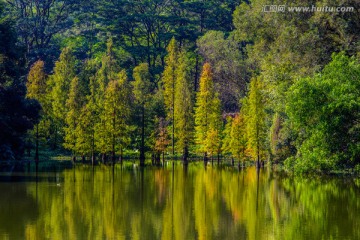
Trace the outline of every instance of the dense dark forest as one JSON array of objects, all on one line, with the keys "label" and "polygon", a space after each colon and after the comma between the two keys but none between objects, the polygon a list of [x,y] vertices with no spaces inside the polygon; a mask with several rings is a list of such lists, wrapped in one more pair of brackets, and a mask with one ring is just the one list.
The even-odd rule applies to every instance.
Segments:
[{"label": "dense dark forest", "polygon": [[272,1],[272,4],[300,6],[351,6],[352,12],[264,12],[263,7],[269,3],[264,0],[191,0],[105,0],[101,1],[49,0],[0,0],[0,160],[22,159],[25,151],[29,150],[38,162],[40,150],[66,150],[74,161],[122,161],[124,157],[136,156],[142,165],[151,158],[158,163],[166,157],[180,158],[186,163],[190,157],[200,157],[206,161],[228,159],[244,164],[253,160],[259,167],[264,162],[281,163],[288,169],[300,172],[317,172],[351,168],[360,169],[360,4],[358,0],[326,0]]}]

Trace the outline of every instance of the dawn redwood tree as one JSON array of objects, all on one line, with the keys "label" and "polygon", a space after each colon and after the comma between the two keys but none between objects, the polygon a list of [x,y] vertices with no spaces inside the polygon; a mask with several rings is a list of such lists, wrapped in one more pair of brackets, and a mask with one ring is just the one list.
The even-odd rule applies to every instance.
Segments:
[{"label": "dawn redwood tree", "polygon": [[222,132],[222,145],[221,143],[222,149],[221,148],[222,152],[225,155],[230,155],[231,153],[231,133],[232,127],[233,117],[229,116],[226,117],[226,122],[224,128]]},{"label": "dawn redwood tree", "polygon": [[265,100],[263,94],[263,84],[260,78],[257,77],[252,79],[250,83],[250,87],[248,95],[248,102],[247,100],[248,107],[246,119],[247,138],[247,145],[251,156],[256,162],[257,167],[260,167],[260,161],[264,159],[266,151],[266,129],[265,116],[266,118],[265,109]]},{"label": "dawn redwood tree", "polygon": [[133,83],[133,92],[137,102],[140,106],[141,110],[141,133],[140,156],[140,164],[142,167],[145,163],[145,131],[146,125],[145,120],[146,116],[146,110],[150,102],[151,94],[151,86],[149,68],[147,63],[143,63],[134,68],[133,73],[133,77],[135,81],[131,83]]},{"label": "dawn redwood tree", "polygon": [[91,100],[94,105],[90,107],[94,111],[94,115],[98,118],[95,122],[95,143],[97,151],[102,154],[102,161],[104,162],[106,158],[107,148],[109,147],[104,139],[106,139],[106,128],[104,120],[105,118],[105,103],[104,105],[105,97],[105,93],[108,85],[110,81],[114,81],[118,77],[117,74],[120,70],[115,58],[114,48],[112,39],[109,39],[107,43],[107,49],[106,53],[102,57],[101,62],[101,66],[95,74],[95,78],[91,80],[91,88],[93,88],[92,93],[93,95]]},{"label": "dawn redwood tree", "polygon": [[164,165],[165,162],[165,153],[166,149],[169,144],[169,138],[167,130],[167,123],[165,119],[163,118],[158,118],[156,122],[157,122],[156,134],[155,139],[155,144],[154,149],[158,154],[162,155],[162,159]]},{"label": "dawn redwood tree", "polygon": [[166,107],[167,113],[167,117],[171,124],[172,129],[171,131],[172,153],[174,157],[175,151],[175,110],[175,90],[177,74],[176,71],[178,64],[178,58],[179,56],[178,51],[178,47],[175,38],[172,38],[167,48],[168,54],[165,59],[165,67],[162,78],[164,101]]},{"label": "dawn redwood tree", "polygon": [[[212,72],[211,67],[209,63],[205,63],[203,67],[202,74],[200,80],[200,88],[198,92],[196,97],[195,116],[195,138],[200,152],[204,153],[204,161],[207,161],[208,151],[207,145],[208,146],[207,142],[214,138],[217,138],[217,135],[220,134],[221,124],[222,126],[221,118],[220,101],[218,95],[215,91],[212,76]],[[209,140],[208,137],[212,137]],[[211,135],[208,134],[211,132]]]},{"label": "dawn redwood tree", "polygon": [[193,107],[191,87],[190,82],[191,78],[188,69],[189,62],[186,51],[181,51],[179,54],[178,64],[175,72],[176,74],[175,90],[174,109],[174,125],[176,140],[176,146],[183,155],[183,159],[184,163],[187,163],[189,148],[192,139],[193,129]]},{"label": "dawn redwood tree", "polygon": [[128,122],[130,114],[131,91],[127,79],[126,73],[123,69],[118,75],[116,80],[110,81],[107,87],[105,92],[104,107],[104,114],[101,115],[102,121],[105,127],[104,130],[104,139],[97,139],[97,141],[104,141],[105,151],[107,152],[111,152],[111,157],[113,162],[115,162],[115,155],[118,150],[120,153],[120,158],[122,158],[122,152],[124,148],[128,145],[129,141],[128,135],[129,129],[129,122]]},{"label": "dawn redwood tree", "polygon": [[79,123],[79,117],[81,112],[82,106],[82,98],[84,98],[84,93],[81,92],[80,82],[78,77],[74,77],[71,83],[68,98],[66,102],[67,112],[65,120],[66,125],[64,128],[65,132],[64,145],[65,148],[71,150],[73,154],[73,161],[76,162],[76,153],[78,153],[76,144],[79,136],[76,130]]},{"label": "dawn redwood tree", "polygon": [[242,114],[242,112],[241,112],[237,115],[236,115],[232,122],[231,130],[230,135],[231,140],[230,143],[230,150],[233,156],[237,158],[240,162],[242,160],[243,164],[242,165],[244,166],[246,154],[247,144],[247,140],[246,127],[244,118]]},{"label": "dawn redwood tree", "polygon": [[[51,114],[54,126],[53,133],[54,131],[54,148],[57,148],[57,143],[62,140],[64,134],[63,129],[64,131],[65,121],[68,110],[66,103],[68,96],[71,82],[76,75],[76,60],[72,54],[70,48],[64,48],[60,56],[59,60],[55,63],[54,72],[50,77],[49,84],[51,89],[50,94],[52,112]],[[61,139],[57,138],[61,137]]]},{"label": "dawn redwood tree", "polygon": [[46,74],[44,70],[44,61],[39,60],[34,63],[30,69],[27,79],[26,88],[27,86],[27,93],[26,98],[34,99],[38,101],[42,107],[40,114],[41,118],[40,122],[36,123],[35,132],[31,135],[35,135],[35,155],[34,157],[37,162],[39,159],[39,127],[42,127],[38,125],[44,125],[45,128],[46,123],[46,119],[44,119],[49,110],[48,92],[47,83],[47,78]]}]

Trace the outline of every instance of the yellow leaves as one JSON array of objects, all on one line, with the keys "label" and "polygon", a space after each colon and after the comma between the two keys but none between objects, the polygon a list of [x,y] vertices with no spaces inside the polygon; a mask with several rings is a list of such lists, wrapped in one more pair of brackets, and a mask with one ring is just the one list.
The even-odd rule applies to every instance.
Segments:
[{"label": "yellow leaves", "polygon": [[[218,95],[215,91],[213,83],[211,67],[209,63],[204,63],[203,69],[200,80],[200,88],[197,94],[195,112],[195,131],[196,141],[199,146],[201,152],[205,152],[208,151],[207,146],[214,145],[209,143],[214,141],[214,139],[208,139],[208,136],[218,139],[220,144],[220,139],[215,136],[219,134],[221,123],[221,118],[220,101]],[[213,132],[209,135],[209,132],[211,129],[218,132],[217,133]]]},{"label": "yellow leaves", "polygon": [[141,104],[143,104],[147,101],[149,101],[150,87],[150,78],[149,67],[147,63],[141,63],[141,64],[135,67],[133,71],[133,77],[135,81],[133,83],[132,81],[133,87],[133,91],[136,98]]},{"label": "yellow leaves", "polygon": [[33,64],[28,75],[27,80],[26,86],[27,88],[27,97],[30,98],[38,100],[43,106],[45,103],[46,96],[47,90],[46,85],[47,77],[44,71],[44,62],[40,60]]},{"label": "yellow leaves", "polygon": [[220,152],[221,148],[221,141],[218,130],[212,129],[212,128],[208,131],[206,141],[206,149],[208,153],[212,156],[216,155],[215,154]]},{"label": "yellow leaves", "polygon": [[168,116],[171,120],[173,115],[174,107],[175,94],[176,74],[176,70],[178,63],[178,49],[177,44],[175,38],[172,38],[167,48],[168,54],[165,60],[165,68],[162,76],[162,80],[164,93],[164,99],[165,105],[168,111]]}]

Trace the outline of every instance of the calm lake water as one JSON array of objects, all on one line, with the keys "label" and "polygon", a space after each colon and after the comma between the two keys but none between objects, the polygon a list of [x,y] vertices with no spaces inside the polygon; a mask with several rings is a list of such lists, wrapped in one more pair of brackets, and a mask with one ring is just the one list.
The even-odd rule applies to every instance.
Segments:
[{"label": "calm lake water", "polygon": [[134,167],[130,164],[126,167],[117,165],[113,168],[109,166],[80,166],[61,170],[56,168],[37,173],[28,170],[24,172],[16,171],[12,173],[0,172],[0,239],[182,239],[277,239],[360,239],[360,179],[320,178],[293,178],[280,176],[267,169],[261,169],[259,175],[253,167],[244,170],[228,167],[209,166],[205,169],[203,164],[191,164],[185,169],[181,164],[169,165],[164,168],[148,167],[143,170]]}]

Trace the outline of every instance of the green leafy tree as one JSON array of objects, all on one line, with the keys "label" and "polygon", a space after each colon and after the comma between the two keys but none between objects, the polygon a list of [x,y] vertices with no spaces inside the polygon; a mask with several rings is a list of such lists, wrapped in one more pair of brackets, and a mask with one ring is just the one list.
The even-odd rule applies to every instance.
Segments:
[{"label": "green leafy tree", "polygon": [[247,102],[248,106],[246,119],[246,123],[248,143],[248,147],[251,157],[255,160],[258,167],[260,166],[260,162],[265,158],[266,150],[266,139],[265,104],[265,100],[263,94],[263,84],[260,78],[253,78],[250,83],[250,87],[248,95],[248,100]]},{"label": "green leafy tree", "polygon": [[163,88],[164,102],[166,107],[167,113],[167,117],[171,123],[172,128],[171,132],[172,146],[172,154],[175,155],[175,90],[177,75],[176,71],[178,64],[179,59],[178,48],[175,38],[172,38],[167,48],[168,54],[165,59],[165,68],[162,77]]},{"label": "green leafy tree", "polygon": [[223,154],[227,155],[231,154],[231,133],[233,122],[233,117],[229,116],[226,117],[226,121],[222,134],[222,150]]},{"label": "green leafy tree", "polygon": [[34,63],[30,69],[28,76],[26,85],[27,89],[27,97],[30,98],[38,100],[41,105],[45,106],[47,102],[47,78],[46,74],[44,70],[44,62],[40,60],[38,60],[38,61]]},{"label": "green leafy tree", "polygon": [[[50,97],[52,105],[52,116],[54,123],[54,146],[56,149],[58,141],[62,141],[62,138],[64,134],[63,129],[65,125],[66,117],[68,111],[66,103],[67,101],[71,82],[76,75],[76,70],[75,68],[76,64],[75,59],[72,54],[70,48],[64,48],[60,56],[59,60],[55,63],[54,72],[50,77],[51,97]],[[61,137],[61,139],[57,138]]]},{"label": "green leafy tree", "polygon": [[212,72],[211,67],[209,63],[204,63],[202,74],[200,80],[200,88],[196,98],[195,115],[195,134],[196,142],[199,148],[199,151],[204,153],[204,160],[207,161],[207,154],[208,150],[207,147],[208,135],[211,130],[212,134],[211,137],[214,138],[214,133],[219,134],[222,125],[220,107],[220,101],[217,93],[215,92],[212,77]]},{"label": "green leafy tree", "polygon": [[54,61],[53,57],[58,50],[54,40],[59,34],[64,32],[70,28],[72,24],[72,19],[71,14],[76,10],[79,5],[79,1],[66,0],[62,1],[56,0],[53,1],[45,0],[34,1],[12,0],[7,1],[9,13],[15,19],[16,27],[19,33],[19,41],[26,49],[27,62],[31,64],[37,59],[40,58],[49,62]]},{"label": "green leafy tree", "polygon": [[95,131],[96,145],[97,151],[102,154],[102,160],[105,161],[106,155],[107,152],[111,152],[108,149],[110,145],[104,140],[107,138],[106,133],[106,125],[104,121],[105,117],[105,98],[106,90],[108,86],[109,82],[114,81],[118,78],[117,73],[119,69],[118,65],[115,58],[114,48],[112,39],[110,38],[107,43],[107,49],[106,53],[102,57],[101,62],[101,66],[96,73],[94,79],[92,79],[91,87],[90,91],[92,91],[91,102],[92,105],[90,106],[94,114],[98,118],[94,120],[95,124]]},{"label": "green leafy tree", "polygon": [[47,119],[46,117],[49,112],[50,108],[48,98],[47,77],[44,70],[44,62],[40,60],[35,62],[30,69],[28,76],[26,85],[27,89],[27,98],[34,99],[38,101],[42,107],[42,111],[40,112],[41,120],[36,124],[35,129],[32,133],[32,135],[35,135],[35,160],[38,161],[39,159],[39,145],[40,135],[46,135],[47,125]]},{"label": "green leafy tree", "polygon": [[66,102],[66,106],[68,110],[65,121],[66,123],[65,130],[64,147],[72,151],[73,153],[73,161],[77,160],[76,159],[76,153],[78,153],[77,148],[77,143],[79,135],[76,130],[79,123],[79,118],[83,104],[82,98],[86,97],[81,90],[80,82],[78,77],[74,77],[71,82],[69,94],[68,98]]},{"label": "green leafy tree", "polygon": [[231,140],[230,143],[230,148],[232,155],[238,159],[239,161],[242,160],[243,162],[243,166],[244,166],[246,155],[247,144],[247,140],[246,127],[244,118],[241,112],[239,115],[235,116],[235,117],[232,122],[231,130],[230,135]]},{"label": "green leafy tree", "polygon": [[156,134],[155,139],[154,149],[158,154],[162,155],[162,160],[164,164],[165,161],[165,152],[169,143],[170,143],[169,138],[167,131],[167,123],[165,119],[163,118],[158,118],[156,122],[158,123],[157,126],[158,124],[155,134]]},{"label": "green leafy tree", "polygon": [[360,107],[359,88],[360,90],[360,63],[353,57],[348,57],[343,53],[333,54],[333,60],[324,68],[322,72],[311,77],[303,78],[298,81],[291,87],[287,97],[287,104],[286,109],[292,128],[296,133],[296,142],[297,153],[295,158],[290,158],[286,161],[288,165],[294,167],[297,172],[305,172],[329,170],[339,167],[344,164],[354,166],[359,163],[360,150],[359,145],[360,140],[359,135],[360,129],[359,125]]},{"label": "green leafy tree", "polygon": [[176,76],[175,89],[174,110],[175,108],[174,117],[174,124],[176,140],[176,146],[183,155],[183,161],[186,163],[193,132],[193,108],[192,95],[190,84],[190,76],[188,68],[189,64],[187,56],[185,51],[182,51],[179,55],[178,65],[175,72]]},{"label": "green leafy tree", "polygon": [[213,161],[213,158],[216,153],[218,157],[218,163],[219,161],[219,155],[221,151],[221,140],[220,135],[218,131],[212,128],[208,131],[205,143],[205,146],[207,151],[211,157],[211,161]]},{"label": "green leafy tree", "polygon": [[151,86],[149,68],[147,63],[143,63],[133,69],[133,77],[135,81],[133,83],[133,92],[137,102],[140,106],[141,110],[141,134],[140,155],[140,165],[144,166],[145,162],[145,139],[146,117],[146,108],[148,108],[151,100]]},{"label": "green leafy tree", "polygon": [[98,103],[97,94],[98,87],[95,75],[96,61],[90,62],[84,66],[90,70],[85,72],[81,76],[83,80],[88,82],[87,92],[88,92],[84,100],[85,102],[81,110],[79,120],[77,126],[76,131],[78,138],[76,144],[76,148],[82,156],[89,154],[91,155],[91,161],[94,165],[95,161],[95,154],[96,148],[95,144],[96,130],[97,125],[100,121],[99,110],[98,112],[97,103]]},{"label": "green leafy tree", "polygon": [[130,87],[127,81],[126,73],[123,69],[118,75],[117,80],[110,81],[107,88],[105,92],[104,107],[104,114],[101,116],[104,127],[103,139],[97,139],[97,141],[102,143],[103,146],[105,146],[104,153],[111,152],[112,160],[114,163],[116,151],[119,151],[121,156],[123,150],[129,143],[128,130],[129,132],[129,125],[128,121],[130,114],[130,103],[131,97]]}]

